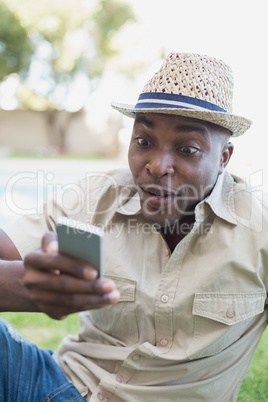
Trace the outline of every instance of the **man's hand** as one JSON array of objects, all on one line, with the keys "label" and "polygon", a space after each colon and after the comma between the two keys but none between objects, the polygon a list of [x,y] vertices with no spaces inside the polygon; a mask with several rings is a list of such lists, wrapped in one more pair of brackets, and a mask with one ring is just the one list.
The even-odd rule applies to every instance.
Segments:
[{"label": "man's hand", "polygon": [[40,309],[43,312],[55,319],[61,319],[69,314],[80,311],[94,309],[117,303],[119,299],[119,293],[116,289],[114,282],[110,279],[104,278],[97,279],[97,271],[91,266],[82,261],[58,253],[58,245],[56,233],[50,232],[43,237],[42,245],[42,249],[31,253],[26,256],[24,262],[25,267],[24,284],[28,290],[32,300]]}]

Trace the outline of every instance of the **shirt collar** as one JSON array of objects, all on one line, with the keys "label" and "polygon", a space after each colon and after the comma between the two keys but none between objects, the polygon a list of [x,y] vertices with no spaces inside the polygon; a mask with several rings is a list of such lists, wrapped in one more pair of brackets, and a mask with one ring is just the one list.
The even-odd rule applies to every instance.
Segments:
[{"label": "shirt collar", "polygon": [[208,204],[215,214],[221,218],[231,223],[236,225],[237,223],[236,215],[235,211],[234,194],[234,180],[232,176],[226,170],[223,174],[219,175],[218,179],[214,188],[210,195],[202,202]]}]

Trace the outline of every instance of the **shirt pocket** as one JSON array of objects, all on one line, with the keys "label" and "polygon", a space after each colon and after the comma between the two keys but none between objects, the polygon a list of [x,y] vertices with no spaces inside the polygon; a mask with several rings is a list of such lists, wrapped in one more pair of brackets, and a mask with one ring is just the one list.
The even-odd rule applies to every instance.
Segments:
[{"label": "shirt pocket", "polygon": [[252,320],[256,316],[264,311],[266,295],[265,291],[259,291],[255,292],[223,293],[196,293],[194,299],[192,312],[193,316],[193,336],[189,347],[187,351],[187,356],[191,359],[201,358],[217,354],[232,344],[241,337],[244,332],[249,326]]},{"label": "shirt pocket", "polygon": [[138,329],[135,309],[136,287],[136,282],[127,278],[118,277],[113,275],[103,275],[106,277],[111,279],[115,282],[116,286],[120,293],[120,298],[118,303],[114,305],[90,311],[91,321],[98,329],[129,346],[137,342],[138,340]]}]

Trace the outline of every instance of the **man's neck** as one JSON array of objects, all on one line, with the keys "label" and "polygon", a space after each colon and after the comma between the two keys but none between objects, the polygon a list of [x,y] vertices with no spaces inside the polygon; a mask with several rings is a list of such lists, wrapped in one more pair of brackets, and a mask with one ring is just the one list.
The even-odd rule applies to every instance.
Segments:
[{"label": "man's neck", "polygon": [[169,226],[162,227],[160,230],[161,235],[162,235],[170,249],[172,253],[179,242],[180,243],[187,234],[191,231],[195,221],[195,217],[196,216],[192,215],[183,220],[178,221],[174,224]]}]

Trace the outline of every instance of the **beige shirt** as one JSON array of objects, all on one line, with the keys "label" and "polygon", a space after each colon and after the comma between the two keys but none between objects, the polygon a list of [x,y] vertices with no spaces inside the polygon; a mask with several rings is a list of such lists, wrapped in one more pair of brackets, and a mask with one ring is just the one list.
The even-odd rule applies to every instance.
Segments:
[{"label": "beige shirt", "polygon": [[128,170],[120,170],[98,175],[90,175],[64,194],[57,198],[47,204],[44,217],[23,218],[23,224],[6,227],[6,232],[14,242],[22,256],[39,246],[42,234],[48,229],[54,228],[54,223],[58,216],[64,215],[101,226],[105,231],[104,274],[115,281],[121,293],[120,303],[97,310],[80,313],[81,330],[78,336],[69,336],[63,340],[55,357],[68,378],[89,401],[126,401],[135,402],[176,401],[235,401],[244,376],[266,324],[267,318],[266,300],[268,255],[268,209],[261,193],[249,190],[244,182],[226,172],[220,176],[212,194],[196,207],[196,222],[192,230],[177,246],[172,255],[160,234],[144,220],[140,212],[140,203]]}]

